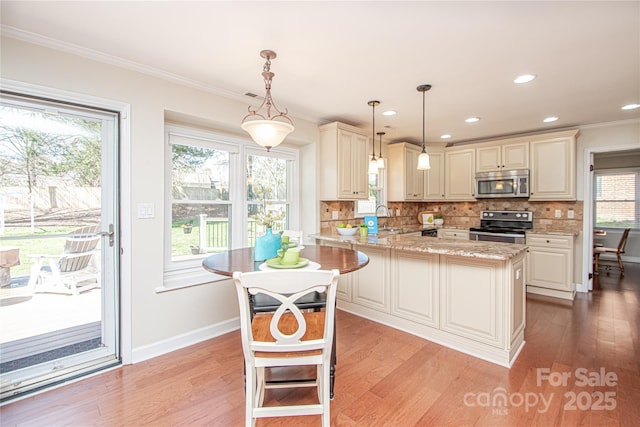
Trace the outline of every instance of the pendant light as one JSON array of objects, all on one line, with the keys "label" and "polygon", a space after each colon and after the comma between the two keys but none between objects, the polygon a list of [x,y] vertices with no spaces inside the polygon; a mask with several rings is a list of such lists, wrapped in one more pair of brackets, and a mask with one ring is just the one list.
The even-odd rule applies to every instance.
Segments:
[{"label": "pendant light", "polygon": [[372,129],[373,129],[372,136],[372,155],[371,159],[369,163],[368,172],[370,174],[378,174],[378,163],[375,154],[375,106],[379,105],[381,102],[374,100],[368,102],[368,106],[372,106],[372,112],[373,110],[372,117],[373,117],[372,124],[373,122]]},{"label": "pendant light", "polygon": [[426,114],[425,109],[425,92],[431,89],[431,85],[427,84],[417,86],[417,91],[422,92],[423,98],[423,113],[422,136],[422,151],[418,158],[417,170],[430,170],[430,161],[429,156],[426,150],[425,139],[425,118]]},{"label": "pendant light", "polygon": [[[263,69],[262,75],[264,80],[266,93],[263,101],[255,111],[248,107],[249,114],[242,119],[241,128],[250,134],[251,138],[259,145],[265,147],[268,151],[282,142],[286,136],[294,130],[293,121],[285,114],[289,111],[280,112],[276,106],[271,96],[271,83],[275,74],[270,71],[271,60],[276,58],[276,53],[270,50],[264,50],[260,52],[261,57],[266,59]],[[258,112],[264,107],[266,107],[266,116]],[[278,114],[271,116],[272,109]]]},{"label": "pendant light", "polygon": [[378,132],[377,135],[378,135],[380,139],[380,143],[379,148],[380,146],[379,156],[377,161],[377,165],[378,169],[384,169],[385,167],[385,163],[382,157],[382,136],[386,134],[385,132]]}]

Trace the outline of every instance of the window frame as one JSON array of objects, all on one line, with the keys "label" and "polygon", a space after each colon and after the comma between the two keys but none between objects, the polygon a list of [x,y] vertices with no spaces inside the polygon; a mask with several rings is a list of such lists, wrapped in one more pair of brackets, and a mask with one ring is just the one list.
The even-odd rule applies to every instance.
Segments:
[{"label": "window frame", "polygon": [[225,150],[230,152],[229,163],[229,200],[224,202],[232,207],[231,249],[245,247],[248,238],[246,213],[248,208],[246,189],[246,162],[249,154],[287,159],[287,178],[288,182],[287,195],[290,204],[289,227],[294,228],[299,227],[299,212],[300,206],[299,183],[297,179],[299,167],[299,149],[278,146],[267,152],[260,148],[250,139],[228,135],[221,131],[199,129],[186,125],[166,124],[164,135],[164,165],[165,169],[164,190],[165,201],[164,205],[163,238],[163,285],[155,289],[157,293],[229,279],[228,277],[207,272],[202,267],[202,261],[208,254],[195,255],[179,260],[172,259],[171,246],[172,207],[173,203],[172,188],[172,152],[171,145],[177,141],[193,141],[193,145],[201,147]]},{"label": "window frame", "polygon": [[[640,168],[633,167],[630,168],[601,169],[594,171],[593,182],[593,227],[598,229],[619,230],[623,230],[628,227],[601,226],[597,224],[597,216],[598,212],[597,207],[598,202],[596,191],[597,187],[596,182],[599,176],[624,175],[635,174],[635,180],[636,189],[635,200],[635,216],[634,225],[630,227],[633,230],[640,230]],[[616,202],[623,202],[622,199]]]}]

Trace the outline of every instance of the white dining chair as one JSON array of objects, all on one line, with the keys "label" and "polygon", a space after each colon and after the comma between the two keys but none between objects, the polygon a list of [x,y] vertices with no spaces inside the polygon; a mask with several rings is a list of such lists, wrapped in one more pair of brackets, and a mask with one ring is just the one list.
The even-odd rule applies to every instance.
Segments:
[{"label": "white dining chair", "polygon": [[[335,305],[336,291],[339,270],[287,270],[283,271],[235,272],[233,278],[237,291],[240,309],[241,333],[246,372],[246,426],[254,426],[257,418],[286,416],[321,415],[323,426],[330,426],[330,398],[329,393],[331,354],[335,324]],[[308,387],[317,387],[318,403],[292,405],[264,406],[265,390],[271,388]],[[265,379],[265,368],[277,367],[309,366],[316,365],[316,376],[315,380],[269,383]],[[248,295],[266,294],[282,303],[276,311],[268,313],[256,313],[252,319]],[[326,293],[326,305],[323,311],[303,311],[294,304],[298,299],[314,292]]]}]

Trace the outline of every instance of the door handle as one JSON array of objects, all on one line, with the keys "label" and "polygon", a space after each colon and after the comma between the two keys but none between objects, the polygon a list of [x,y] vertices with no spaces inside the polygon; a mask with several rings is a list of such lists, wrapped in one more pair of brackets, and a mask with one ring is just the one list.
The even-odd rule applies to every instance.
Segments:
[{"label": "door handle", "polygon": [[114,242],[114,228],[113,224],[109,224],[109,231],[101,231],[96,234],[102,237],[107,236],[109,237],[109,246],[113,248]]}]

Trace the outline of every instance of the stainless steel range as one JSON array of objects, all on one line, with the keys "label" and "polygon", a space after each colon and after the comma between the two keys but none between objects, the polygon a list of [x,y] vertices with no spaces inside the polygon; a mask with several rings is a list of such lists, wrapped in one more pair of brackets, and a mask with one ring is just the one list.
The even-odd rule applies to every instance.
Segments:
[{"label": "stainless steel range", "polygon": [[481,221],[480,227],[474,227],[470,228],[470,240],[501,242],[525,244],[525,232],[533,228],[532,212],[528,211],[481,211],[480,217]]}]

